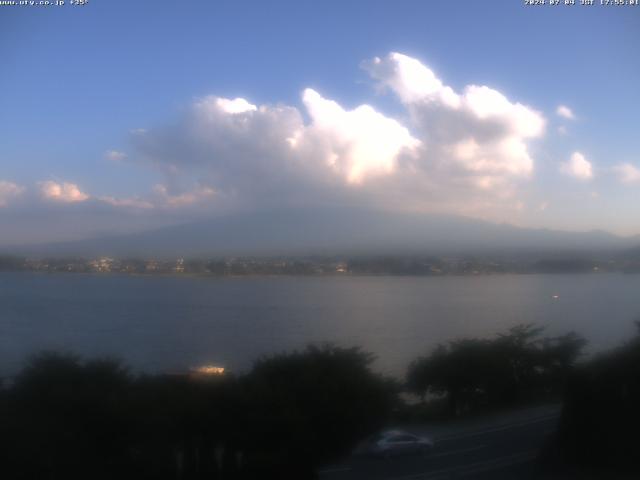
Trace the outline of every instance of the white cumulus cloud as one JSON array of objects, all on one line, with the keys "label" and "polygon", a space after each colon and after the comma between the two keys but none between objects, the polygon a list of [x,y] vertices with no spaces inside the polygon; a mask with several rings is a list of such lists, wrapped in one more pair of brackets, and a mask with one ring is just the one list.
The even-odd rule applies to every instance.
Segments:
[{"label": "white cumulus cloud", "polygon": [[217,106],[226,113],[235,114],[243,113],[257,110],[257,107],[246,100],[242,98],[236,98],[232,100],[224,98],[216,98],[215,101]]},{"label": "white cumulus cloud", "polygon": [[515,179],[528,177],[533,171],[534,161],[529,152],[528,140],[543,136],[545,128],[545,120],[542,114],[523,104],[511,101],[502,93],[487,86],[469,85],[460,93],[443,83],[428,67],[417,60],[402,54],[393,52],[383,59],[377,57],[368,62],[364,62],[363,66],[382,88],[387,88],[394,92],[406,107],[410,116],[410,129],[425,143],[426,147],[420,159],[418,168],[441,174],[446,170],[447,178],[440,176],[439,181],[447,181],[466,176],[468,184],[487,190],[508,184]]},{"label": "white cumulus cloud", "polygon": [[79,203],[87,200],[91,197],[82,191],[76,184],[67,182],[60,183],[53,181],[44,181],[39,183],[40,191],[41,194],[44,199],[64,203]]},{"label": "white cumulus cloud", "polygon": [[452,108],[459,107],[461,100],[459,95],[454,92],[452,88],[444,85],[429,68],[424,65],[418,60],[396,52],[391,52],[385,60],[375,56],[374,60],[362,62],[362,67],[370,73],[372,77],[379,80],[383,86],[387,86],[397,94],[403,103],[409,104],[421,101],[444,103]]},{"label": "white cumulus cloud", "polygon": [[395,170],[395,161],[404,148],[411,151],[420,145],[420,141],[411,136],[408,129],[395,120],[384,116],[368,105],[362,105],[350,111],[343,109],[337,102],[323,98],[320,94],[311,89],[306,89],[303,94],[303,102],[312,120],[311,124],[305,131],[304,135],[314,137],[319,141],[323,141],[327,147],[325,158],[328,165],[351,183],[360,183],[367,175],[390,174]]},{"label": "white cumulus cloud", "polygon": [[561,117],[567,119],[571,120],[575,119],[575,116],[573,112],[570,108],[565,105],[559,105],[556,110],[556,114]]},{"label": "white cumulus cloud", "polygon": [[[518,184],[530,178],[535,168],[529,142],[544,136],[545,119],[539,112],[487,86],[469,85],[459,93],[438,78],[432,70],[418,60],[398,53],[392,53],[383,59],[376,58],[361,65],[376,81],[380,91],[390,90],[396,94],[405,112],[394,118],[366,103],[350,109],[312,89],[304,89],[301,99],[302,108],[285,104],[259,105],[242,98],[229,99],[211,95],[196,100],[183,118],[172,125],[148,129],[131,136],[136,153],[135,160],[155,165],[168,177],[168,184],[180,183],[179,179],[194,179],[216,192],[215,205],[237,202],[248,208],[273,203],[281,205],[352,202],[413,210],[419,209],[448,210],[466,213],[493,208],[498,203],[511,208]],[[203,202],[214,195],[191,197],[156,189],[165,205],[185,205]]]},{"label": "white cumulus cloud", "polygon": [[576,179],[585,181],[593,178],[594,176],[592,164],[585,157],[582,153],[575,151],[567,162],[562,163],[560,168],[561,172]]},{"label": "white cumulus cloud", "polygon": [[640,168],[637,167],[629,163],[624,163],[614,167],[614,170],[618,175],[619,180],[624,183],[640,183]]}]

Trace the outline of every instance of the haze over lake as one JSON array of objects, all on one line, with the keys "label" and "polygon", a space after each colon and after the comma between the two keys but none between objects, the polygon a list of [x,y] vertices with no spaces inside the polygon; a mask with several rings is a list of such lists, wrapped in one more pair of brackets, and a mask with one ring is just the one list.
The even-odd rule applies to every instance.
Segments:
[{"label": "haze over lake", "polygon": [[515,275],[427,277],[207,277],[166,277],[64,274],[2,273],[0,277],[0,375],[12,374],[19,369],[27,355],[43,349],[68,350],[85,356],[108,355],[119,357],[135,369],[148,372],[181,371],[204,363],[220,365],[234,371],[244,371],[258,356],[303,347],[311,342],[331,342],[346,346],[357,345],[377,355],[376,370],[401,376],[410,361],[438,344],[461,336],[490,336],[518,323],[531,322],[547,326],[550,336],[574,330],[588,338],[591,352],[617,345],[635,331],[633,320],[640,316],[640,275],[608,274],[562,275]]}]

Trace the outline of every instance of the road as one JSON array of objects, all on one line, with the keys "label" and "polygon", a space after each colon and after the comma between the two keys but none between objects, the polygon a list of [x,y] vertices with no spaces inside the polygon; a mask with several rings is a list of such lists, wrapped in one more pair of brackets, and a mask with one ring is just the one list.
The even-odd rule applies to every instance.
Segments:
[{"label": "road", "polygon": [[467,478],[472,479],[522,479],[533,478],[534,461],[545,438],[555,430],[559,413],[559,406],[523,410],[504,415],[487,418],[483,421],[461,422],[446,427],[410,426],[402,429],[420,435],[429,435],[436,443],[431,454],[396,457],[388,459],[367,458],[361,455],[355,455],[343,463],[327,467],[319,472],[320,480],[431,480]]}]

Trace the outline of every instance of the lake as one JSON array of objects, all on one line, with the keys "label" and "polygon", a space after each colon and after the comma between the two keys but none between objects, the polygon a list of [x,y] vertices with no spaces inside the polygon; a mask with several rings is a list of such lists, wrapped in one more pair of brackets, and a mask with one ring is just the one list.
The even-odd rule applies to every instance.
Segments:
[{"label": "lake", "polygon": [[438,277],[340,276],[312,277],[200,277],[14,273],[0,273],[0,375],[11,375],[19,369],[28,354],[45,349],[70,351],[86,356],[107,355],[119,357],[138,372],[182,371],[201,364],[218,364],[238,373],[246,369],[261,355],[304,347],[311,342],[331,342],[344,346],[360,346],[376,355],[375,370],[401,377],[410,361],[442,342],[465,336],[490,336],[516,324],[532,322],[545,326],[550,336],[574,330],[588,338],[592,352],[617,345],[635,333],[634,319],[640,318],[640,275],[609,274],[456,276]]}]

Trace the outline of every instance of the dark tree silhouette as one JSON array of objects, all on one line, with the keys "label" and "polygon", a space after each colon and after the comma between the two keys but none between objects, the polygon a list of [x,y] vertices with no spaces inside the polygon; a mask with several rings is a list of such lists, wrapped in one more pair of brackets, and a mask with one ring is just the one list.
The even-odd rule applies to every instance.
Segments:
[{"label": "dark tree silhouette", "polygon": [[578,469],[578,476],[586,471],[600,472],[600,478],[637,478],[640,473],[640,461],[638,457],[638,434],[640,428],[640,333],[624,345],[609,352],[601,354],[572,373],[569,380],[556,440],[546,448],[545,458],[556,470],[560,465],[574,472]]},{"label": "dark tree silhouette", "polygon": [[539,338],[544,329],[530,324],[514,326],[505,334],[501,334],[493,339],[464,339],[452,341],[447,345],[440,345],[428,355],[412,362],[407,373],[406,388],[424,399],[427,394],[446,395],[451,412],[457,414],[483,406],[495,406],[513,404],[544,394],[560,394],[566,376],[586,345],[586,340],[574,333],[552,338]]},{"label": "dark tree silhouette", "polygon": [[0,390],[0,434],[8,446],[0,451],[3,478],[22,479],[182,479],[261,479],[314,478],[318,465],[347,453],[357,441],[379,428],[390,414],[395,398],[394,384],[370,372],[372,357],[356,348],[347,349],[325,346],[260,359],[250,373],[240,377],[191,374],[134,377],[116,360],[83,361],[74,355],[46,353],[32,357],[10,387]]},{"label": "dark tree silhouette", "polygon": [[395,402],[396,384],[372,373],[369,367],[373,357],[357,348],[342,348],[326,345],[322,347],[312,346],[301,352],[277,355],[259,360],[245,380],[245,394],[249,397],[246,408],[249,413],[245,437],[249,442],[246,447],[248,451],[265,453],[264,446],[268,444],[270,460],[278,459],[285,465],[298,469],[297,475],[310,475],[317,466],[346,454],[354,447],[357,441],[379,429],[387,419]]},{"label": "dark tree silhouette", "polygon": [[88,471],[95,478],[110,478],[123,470],[125,465],[128,430],[123,408],[126,403],[127,390],[131,380],[126,370],[113,360],[96,360],[82,364],[76,356],[52,353],[45,353],[33,357],[15,381],[14,385],[7,394],[6,407],[9,411],[4,425],[9,443],[2,467],[14,473],[14,478],[86,478]]}]

